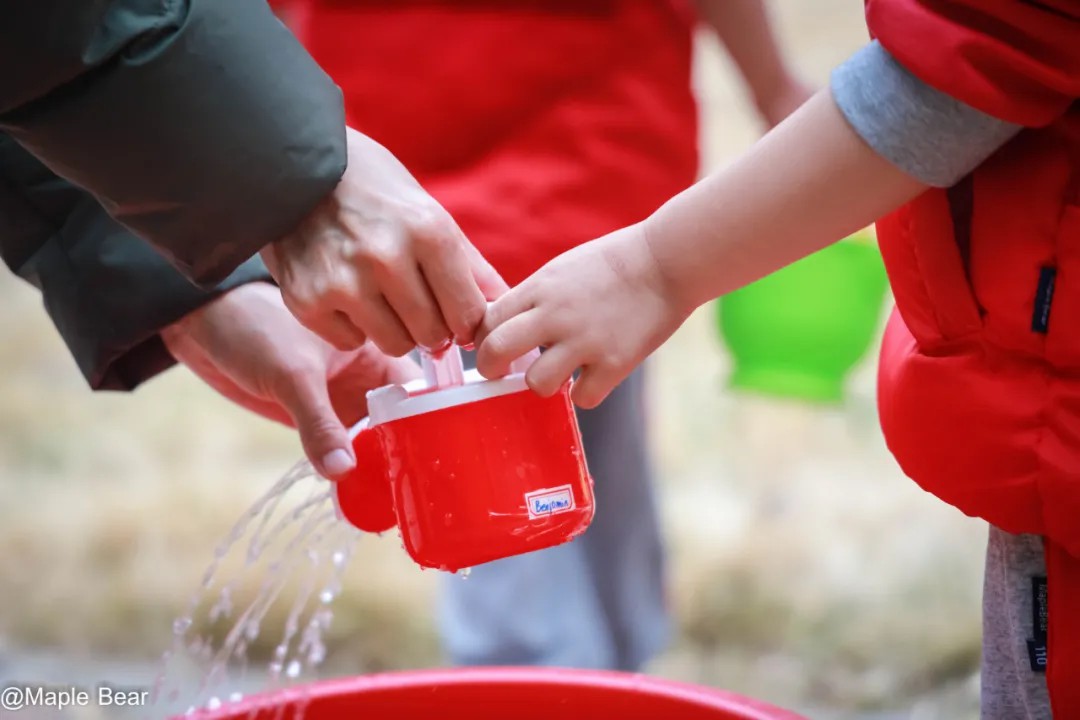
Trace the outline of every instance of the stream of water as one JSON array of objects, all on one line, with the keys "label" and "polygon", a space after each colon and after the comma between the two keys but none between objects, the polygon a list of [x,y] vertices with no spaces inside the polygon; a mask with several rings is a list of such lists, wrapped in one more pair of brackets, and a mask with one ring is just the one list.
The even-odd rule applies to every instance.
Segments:
[{"label": "stream of water", "polygon": [[[173,645],[164,653],[151,695],[154,716],[217,708],[242,698],[243,689],[272,690],[311,674],[327,655],[323,638],[333,618],[332,603],[341,591],[342,579],[361,533],[338,519],[330,484],[318,477],[308,462],[303,461],[294,466],[243,515],[219,546],[184,614],[173,622]],[[252,664],[247,656],[255,641],[265,642],[267,633],[279,633],[269,663]],[[289,604],[283,629],[264,626],[264,621],[278,602]],[[258,589],[243,604],[237,600],[241,590],[254,584]],[[287,587],[299,589],[284,599],[281,591]]]}]

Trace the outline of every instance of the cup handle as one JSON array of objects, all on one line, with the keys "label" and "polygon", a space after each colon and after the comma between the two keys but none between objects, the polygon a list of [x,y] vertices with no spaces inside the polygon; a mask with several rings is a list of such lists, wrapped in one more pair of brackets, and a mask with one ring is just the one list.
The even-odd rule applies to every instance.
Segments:
[{"label": "cup handle", "polygon": [[356,468],[336,481],[333,492],[339,517],[365,532],[381,533],[394,527],[397,521],[387,467],[377,430],[370,427],[368,417],[349,430],[349,434],[356,457]]}]

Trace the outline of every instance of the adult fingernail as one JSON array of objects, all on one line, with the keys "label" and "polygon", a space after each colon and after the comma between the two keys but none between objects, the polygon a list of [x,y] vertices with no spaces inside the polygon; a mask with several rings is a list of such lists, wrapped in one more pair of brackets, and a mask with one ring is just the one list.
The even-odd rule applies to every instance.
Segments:
[{"label": "adult fingernail", "polygon": [[322,461],[323,467],[326,473],[332,476],[337,476],[345,473],[353,468],[355,464],[350,454],[343,449],[338,448],[325,455]]}]

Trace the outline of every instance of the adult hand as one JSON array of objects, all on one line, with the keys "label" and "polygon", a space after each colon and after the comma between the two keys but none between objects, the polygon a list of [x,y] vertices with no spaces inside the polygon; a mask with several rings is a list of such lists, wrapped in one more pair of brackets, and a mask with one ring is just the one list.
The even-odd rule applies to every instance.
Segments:
[{"label": "adult hand", "polygon": [[190,314],[160,333],[173,356],[226,398],[265,417],[297,428],[305,451],[316,470],[330,479],[341,475],[356,465],[346,428],[366,415],[365,392],[390,383],[406,382],[422,374],[417,365],[408,359],[388,357],[369,344],[352,351],[339,351],[302,326],[285,307],[278,289],[267,283],[254,282],[238,287]]},{"label": "adult hand", "polygon": [[339,185],[292,233],[266,247],[260,254],[281,289],[286,305],[302,323],[340,349],[355,349],[369,339],[389,355],[402,356],[418,346],[437,349],[453,336],[459,344],[469,344],[486,308],[486,302],[508,289],[501,278],[466,238],[451,217],[420,185],[388,150],[360,133],[347,128],[348,167]]}]

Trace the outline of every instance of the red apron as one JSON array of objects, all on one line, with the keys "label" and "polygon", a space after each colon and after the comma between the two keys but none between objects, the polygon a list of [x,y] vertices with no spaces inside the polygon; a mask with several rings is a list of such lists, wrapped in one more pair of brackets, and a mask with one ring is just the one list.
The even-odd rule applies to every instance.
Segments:
[{"label": "red apron", "polygon": [[698,167],[697,108],[690,88],[692,15],[672,0],[307,0],[300,30],[312,55],[344,90],[348,123],[387,146],[457,220],[468,236],[511,284],[516,284],[553,257],[578,244],[640,220],[695,180]]}]

